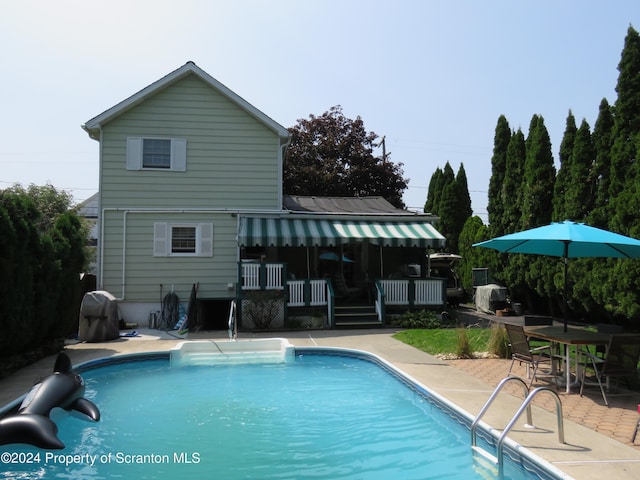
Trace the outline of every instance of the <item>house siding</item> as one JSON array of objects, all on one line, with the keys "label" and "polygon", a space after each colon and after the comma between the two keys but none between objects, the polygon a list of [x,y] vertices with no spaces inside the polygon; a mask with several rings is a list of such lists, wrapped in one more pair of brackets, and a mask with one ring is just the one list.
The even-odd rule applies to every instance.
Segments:
[{"label": "house siding", "polygon": [[[112,211],[106,210],[104,219],[105,227],[103,288],[125,301],[150,302],[159,301],[161,287],[165,294],[173,289],[180,299],[187,300],[193,284],[199,283],[199,298],[229,298],[234,296],[234,290],[228,290],[228,283],[234,283],[237,277],[237,218],[229,213],[167,213],[131,210],[125,211]],[[213,225],[213,257],[198,256],[154,256],[154,225],[157,222],[188,224],[209,223]],[[123,242],[123,236],[126,228],[126,242]]]},{"label": "house siding", "polygon": [[[102,138],[102,170],[101,187],[103,207],[190,208],[246,208],[279,209],[281,197],[280,164],[279,159],[281,154],[278,135],[192,74],[158,93],[105,125]],[[131,136],[179,137],[187,139],[187,172],[139,170],[126,170],[126,139]]]},{"label": "house siding", "polygon": [[[100,275],[100,286],[126,302],[148,303],[160,301],[161,287],[164,295],[173,289],[182,301],[188,300],[193,284],[199,283],[199,298],[232,298],[236,292],[227,285],[237,282],[237,265],[238,253],[236,212],[244,210],[281,210],[281,159],[282,151],[278,134],[195,75],[189,75],[146,99],[103,125],[101,132],[101,172],[100,185],[102,224],[102,259]],[[153,256],[155,222],[182,223],[211,223],[213,227],[213,257],[168,256]],[[130,170],[126,169],[127,137],[186,138],[186,171]]]}]

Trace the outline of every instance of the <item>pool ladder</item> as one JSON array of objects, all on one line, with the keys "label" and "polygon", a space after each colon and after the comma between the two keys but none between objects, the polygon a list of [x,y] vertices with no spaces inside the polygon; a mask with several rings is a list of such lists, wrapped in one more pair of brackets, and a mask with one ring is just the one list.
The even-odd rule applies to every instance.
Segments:
[{"label": "pool ladder", "polygon": [[[471,426],[471,445],[473,453],[477,453],[498,467],[498,478],[503,479],[503,465],[504,461],[503,445],[507,435],[525,410],[527,411],[527,422],[524,427],[531,428],[535,428],[533,423],[530,403],[537,394],[543,391],[550,392],[555,399],[558,427],[558,437],[561,444],[565,444],[564,437],[564,431],[562,405],[558,394],[552,389],[548,387],[539,387],[530,392],[526,381],[519,377],[515,376],[510,376],[502,380],[496,388],[474,420]],[[476,431],[481,418],[486,412],[499,392],[507,383],[513,381],[519,382],[523,387],[525,398],[518,410],[501,434],[496,444],[496,456],[493,455],[476,445]]]}]

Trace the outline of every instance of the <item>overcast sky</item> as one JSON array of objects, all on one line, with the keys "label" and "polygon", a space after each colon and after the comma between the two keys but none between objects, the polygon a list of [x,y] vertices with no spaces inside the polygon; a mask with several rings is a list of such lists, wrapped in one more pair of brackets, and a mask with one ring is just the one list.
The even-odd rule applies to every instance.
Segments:
[{"label": "overcast sky", "polygon": [[423,209],[431,174],[449,160],[455,172],[465,164],[474,213],[487,221],[486,208],[495,125],[503,113],[513,130],[521,126],[526,136],[532,114],[542,114],[551,137],[555,163],[569,110],[575,115],[578,126],[584,117],[593,128],[602,97],[614,103],[619,60],[629,24],[640,31],[640,2],[636,0],[423,0],[267,0],[123,0],[32,0],[2,1],[0,24],[2,71],[0,130],[0,190],[16,183],[43,185],[47,183],[71,192],[78,202],[89,197],[98,189],[98,144],[80,128],[85,122],[190,60],[287,129],[311,114],[319,115],[339,104],[348,118],[362,117],[366,129],[384,137],[391,161],[403,163],[405,176],[411,179],[403,199],[409,208]]}]

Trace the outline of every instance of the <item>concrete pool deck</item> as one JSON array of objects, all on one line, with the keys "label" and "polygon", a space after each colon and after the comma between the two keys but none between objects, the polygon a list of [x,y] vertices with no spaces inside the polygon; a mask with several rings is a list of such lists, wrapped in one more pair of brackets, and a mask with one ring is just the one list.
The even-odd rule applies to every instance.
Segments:
[{"label": "concrete pool deck", "polygon": [[[533,406],[533,421],[537,428],[532,430],[524,428],[524,414],[508,436],[533,453],[577,480],[601,479],[607,477],[619,480],[640,478],[640,446],[633,446],[629,438],[626,443],[596,431],[597,427],[607,432],[606,424],[614,425],[608,429],[620,430],[611,419],[618,409],[604,406],[598,389],[581,399],[578,394],[560,395],[563,407],[565,438],[565,444],[559,444],[555,404],[551,395],[541,391]],[[417,381],[474,416],[479,412],[497,383],[506,376],[511,360],[441,360],[392,338],[397,329],[360,330],[319,330],[262,334],[240,333],[240,340],[275,337],[287,338],[294,346],[340,347],[366,351],[378,355]],[[99,343],[81,343],[67,346],[66,350],[74,364],[119,354],[166,351],[182,340],[162,331],[139,329],[140,336]],[[23,369],[0,381],[0,405],[4,405],[22,395],[38,380],[50,375],[56,356],[51,356]],[[506,389],[496,399],[482,421],[498,430],[503,429],[522,403],[522,392],[517,389]],[[225,332],[200,332],[188,334],[188,340],[204,339],[229,340]],[[635,411],[626,412],[634,424],[638,415]],[[579,400],[590,399],[588,409]],[[596,422],[592,428],[588,428],[589,420]],[[640,444],[640,434],[635,443]]]}]

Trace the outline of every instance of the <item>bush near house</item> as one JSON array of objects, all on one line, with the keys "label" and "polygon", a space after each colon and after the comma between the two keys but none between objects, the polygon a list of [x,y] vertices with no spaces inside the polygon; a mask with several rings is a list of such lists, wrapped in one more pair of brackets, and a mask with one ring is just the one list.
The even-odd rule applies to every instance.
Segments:
[{"label": "bush near house", "polygon": [[[0,329],[0,367],[0,376],[12,356],[19,358],[31,356],[28,352],[41,350],[44,345],[53,345],[52,350],[59,350],[63,345],[62,339],[73,331],[78,319],[81,290],[80,276],[85,262],[85,250],[86,229],[78,215],[69,209],[70,195],[57,193],[53,187],[32,187],[28,191],[15,187],[0,192],[0,300]],[[57,212],[43,211],[39,204],[50,207],[52,196],[59,200],[60,194],[64,197]]]}]

